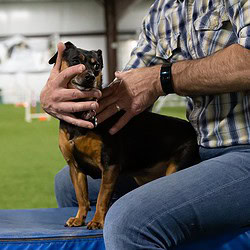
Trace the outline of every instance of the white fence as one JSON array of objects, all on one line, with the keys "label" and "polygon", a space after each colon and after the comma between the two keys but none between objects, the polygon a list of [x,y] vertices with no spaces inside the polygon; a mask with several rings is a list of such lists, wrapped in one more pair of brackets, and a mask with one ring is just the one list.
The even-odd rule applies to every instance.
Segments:
[{"label": "white fence", "polygon": [[7,74],[9,73],[0,74],[0,102],[4,104],[13,104],[20,105],[25,107],[25,115],[24,119],[28,122],[30,122],[34,119],[45,119],[49,120],[51,117],[43,112],[40,106],[40,93],[48,78],[50,72],[33,72],[31,73],[19,73]]}]

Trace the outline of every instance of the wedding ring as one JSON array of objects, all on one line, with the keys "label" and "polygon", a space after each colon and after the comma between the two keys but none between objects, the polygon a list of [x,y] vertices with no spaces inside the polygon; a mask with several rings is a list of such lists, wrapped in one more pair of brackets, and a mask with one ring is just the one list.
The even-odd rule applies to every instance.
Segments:
[{"label": "wedding ring", "polygon": [[121,109],[118,104],[115,104],[117,111],[119,112]]}]

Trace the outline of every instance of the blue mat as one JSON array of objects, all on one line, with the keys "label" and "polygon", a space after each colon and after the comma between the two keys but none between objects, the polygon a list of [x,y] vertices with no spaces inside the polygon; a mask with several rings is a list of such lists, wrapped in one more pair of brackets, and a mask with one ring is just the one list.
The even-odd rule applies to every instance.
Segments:
[{"label": "blue mat", "polygon": [[[76,214],[78,208],[51,208],[47,209],[15,210],[0,210],[0,250],[45,250],[72,249],[103,250],[105,249],[102,234],[102,230],[88,230],[84,227],[74,228],[64,227],[64,224],[68,218]],[[250,250],[250,227],[236,232],[225,233],[225,234],[218,236],[210,237],[194,242],[185,245],[181,247],[176,248],[176,250]],[[94,209],[89,212],[87,220],[88,222],[93,217]]]},{"label": "blue mat", "polygon": [[221,235],[215,235],[201,239],[197,241],[191,242],[180,247],[173,249],[176,250],[250,250],[250,227],[239,230],[239,231],[235,232],[228,232]]},{"label": "blue mat", "polygon": [[[68,218],[73,216],[77,213],[77,208],[51,208],[49,209],[16,210],[0,210],[0,249],[7,250],[33,250],[40,249],[38,250],[67,249],[85,249],[92,250],[96,249],[101,250],[105,249],[102,234],[102,230],[87,230],[86,227],[81,227],[75,228],[63,227]],[[90,211],[87,220],[88,221],[93,217],[94,211]]]}]

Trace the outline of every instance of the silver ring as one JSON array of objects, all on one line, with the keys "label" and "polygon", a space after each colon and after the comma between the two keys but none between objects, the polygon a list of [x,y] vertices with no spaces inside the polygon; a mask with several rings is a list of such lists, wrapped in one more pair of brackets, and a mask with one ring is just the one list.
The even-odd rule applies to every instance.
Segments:
[{"label": "silver ring", "polygon": [[118,104],[115,104],[117,111],[119,112],[121,109]]}]

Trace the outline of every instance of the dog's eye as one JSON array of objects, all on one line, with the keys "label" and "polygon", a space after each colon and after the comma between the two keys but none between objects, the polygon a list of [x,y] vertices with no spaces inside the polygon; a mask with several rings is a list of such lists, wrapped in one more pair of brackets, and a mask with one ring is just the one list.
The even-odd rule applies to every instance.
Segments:
[{"label": "dog's eye", "polygon": [[80,64],[80,61],[78,57],[76,57],[72,59],[72,64],[75,65]]},{"label": "dog's eye", "polygon": [[94,70],[98,71],[100,68],[100,64],[98,63],[97,62],[94,66]]},{"label": "dog's eye", "polygon": [[78,60],[73,60],[72,63],[74,65],[76,65],[80,63],[80,61]]}]

